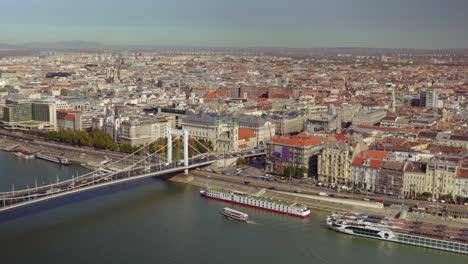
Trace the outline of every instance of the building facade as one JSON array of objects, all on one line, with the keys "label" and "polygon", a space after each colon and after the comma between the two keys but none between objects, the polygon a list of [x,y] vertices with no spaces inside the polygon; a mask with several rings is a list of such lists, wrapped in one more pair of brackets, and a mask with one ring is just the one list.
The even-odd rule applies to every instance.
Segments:
[{"label": "building facade", "polygon": [[233,115],[230,120],[223,119],[219,113],[209,113],[201,112],[197,114],[188,115],[182,118],[182,128],[188,131],[190,136],[203,141],[210,141],[214,147],[214,151],[218,153],[223,153],[237,151],[239,146],[238,139],[238,132],[239,126],[236,119]]},{"label": "building facade", "polygon": [[354,186],[360,189],[375,192],[377,191],[380,179],[380,172],[383,160],[389,155],[389,152],[381,151],[370,150],[366,150],[356,155],[353,160],[351,168],[351,180]]},{"label": "building facade", "polygon": [[354,154],[354,150],[349,144],[345,142],[338,141],[336,142],[328,142],[324,144],[323,149],[321,153],[318,158],[318,179],[322,182],[343,184],[350,185],[351,183],[351,166]]},{"label": "building facade", "polygon": [[431,193],[433,198],[439,198],[446,195],[454,194],[455,179],[457,166],[457,162],[455,160],[445,157],[433,157],[428,163],[426,172],[428,179],[425,191]]},{"label": "building facade", "polygon": [[121,123],[119,141],[125,144],[129,144],[133,146],[138,146],[148,144],[153,142],[163,137],[167,137],[168,130],[170,127],[170,122],[165,119],[161,119],[139,118],[135,117]]},{"label": "building facade", "polygon": [[426,166],[425,164],[414,162],[409,162],[405,168],[403,179],[403,196],[413,198],[418,197],[426,191],[426,187],[428,184],[428,177],[426,177],[426,171],[425,173]]},{"label": "building facade", "polygon": [[388,161],[384,160],[381,167],[379,178],[379,183],[376,192],[387,195],[397,196],[399,197],[403,195],[403,191],[404,171],[406,165],[406,161]]},{"label": "building facade", "polygon": [[266,171],[275,174],[291,177],[317,177],[317,173],[318,157],[322,148],[322,139],[318,137],[296,136],[280,136],[282,137],[273,138],[272,141],[267,143]]}]

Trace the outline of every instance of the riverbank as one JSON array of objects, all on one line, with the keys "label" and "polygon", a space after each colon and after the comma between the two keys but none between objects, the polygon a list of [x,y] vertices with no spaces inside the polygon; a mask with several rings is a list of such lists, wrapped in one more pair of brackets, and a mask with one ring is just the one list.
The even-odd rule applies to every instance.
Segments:
[{"label": "riverbank", "polygon": [[[82,166],[88,169],[94,169],[100,166],[101,163],[107,161],[116,161],[125,156],[126,154],[115,152],[111,152],[103,150],[98,150],[85,147],[77,147],[65,144],[62,144],[54,142],[49,142],[35,139],[30,141],[28,140],[15,138],[14,135],[0,138],[0,149],[8,149],[19,144],[18,148],[22,148],[34,153],[41,151],[54,156],[61,156],[70,160],[74,163]],[[114,167],[124,167],[126,164],[115,164]]]},{"label": "riverbank", "polygon": [[[305,205],[313,209],[329,212],[359,212],[388,217],[396,217],[401,211],[401,206],[393,205],[387,207],[381,208],[370,206],[372,203],[368,204],[357,201],[351,202],[347,199],[324,199],[322,197],[286,191],[267,190],[264,195],[266,197],[300,203]],[[247,186],[241,182],[233,180],[229,180],[225,177],[220,175],[218,176],[212,173],[205,173],[201,171],[194,170],[189,173],[189,175],[179,174],[171,178],[170,181],[193,185],[203,188],[210,187],[219,187],[227,189],[236,190],[250,193],[254,193],[265,186],[259,186],[255,181],[251,181]],[[431,216],[414,213],[407,213],[406,219],[416,221],[420,221],[433,224],[443,224],[454,227],[459,227],[463,228],[468,225],[468,221],[464,220]]]},{"label": "riverbank", "polygon": [[[311,208],[329,212],[361,211],[364,211],[375,214],[389,214],[396,215],[400,209],[394,206],[388,207],[384,209],[382,208],[373,208],[370,206],[365,206],[358,203],[354,205],[347,203],[341,203],[333,202],[321,199],[315,199],[307,197],[304,195],[292,193],[267,190],[263,196],[276,199],[289,201],[303,204]],[[170,179],[171,181],[193,185],[204,188],[209,187],[218,187],[235,190],[252,193],[257,191],[262,188],[253,184],[245,185],[234,182],[229,182],[222,179],[210,176],[206,177],[200,176],[199,172],[192,172],[188,175],[180,174],[175,176]]]}]

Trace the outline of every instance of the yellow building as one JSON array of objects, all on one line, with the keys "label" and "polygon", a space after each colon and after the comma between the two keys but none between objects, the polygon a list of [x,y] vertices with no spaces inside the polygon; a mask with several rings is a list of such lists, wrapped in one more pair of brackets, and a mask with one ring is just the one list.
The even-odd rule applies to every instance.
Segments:
[{"label": "yellow building", "polygon": [[425,192],[430,192],[433,198],[440,198],[440,196],[450,195],[449,194],[453,195],[454,193],[455,180],[457,164],[457,159],[448,157],[435,157],[428,163],[426,173],[427,178],[425,182],[426,183]]},{"label": "yellow building", "polygon": [[422,193],[426,192],[426,186],[430,185],[431,181],[428,176],[427,178],[424,169],[424,164],[413,162],[409,162],[405,169],[404,173],[403,182],[403,195],[406,197],[419,197]]},{"label": "yellow building", "polygon": [[348,143],[344,142],[337,141],[335,142],[329,142],[325,144],[323,149],[321,153],[318,158],[318,177],[319,181],[323,182],[345,184],[351,184],[351,166],[354,154],[354,150]]}]

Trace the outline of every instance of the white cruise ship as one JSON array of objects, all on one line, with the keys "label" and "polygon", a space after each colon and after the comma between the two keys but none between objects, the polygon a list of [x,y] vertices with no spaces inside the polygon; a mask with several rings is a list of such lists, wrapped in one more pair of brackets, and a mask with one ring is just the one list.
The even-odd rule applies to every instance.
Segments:
[{"label": "white cruise ship", "polygon": [[259,196],[252,196],[242,192],[231,191],[217,188],[210,188],[200,191],[202,196],[208,198],[227,202],[261,209],[269,211],[293,216],[297,217],[306,218],[311,215],[310,210],[306,207],[302,205],[290,202],[272,199]]},{"label": "white cruise ship", "polygon": [[57,156],[47,155],[40,152],[35,154],[36,158],[37,158],[53,162],[58,164],[65,165],[69,165],[71,164],[70,160],[67,159],[63,157]]},{"label": "white cruise ship", "polygon": [[468,228],[461,229],[445,226],[447,225],[435,225],[414,221],[409,221],[398,219],[386,219],[382,217],[363,214],[353,214],[333,214],[327,218],[326,223],[330,229],[347,234],[411,245],[464,254],[468,254]]}]

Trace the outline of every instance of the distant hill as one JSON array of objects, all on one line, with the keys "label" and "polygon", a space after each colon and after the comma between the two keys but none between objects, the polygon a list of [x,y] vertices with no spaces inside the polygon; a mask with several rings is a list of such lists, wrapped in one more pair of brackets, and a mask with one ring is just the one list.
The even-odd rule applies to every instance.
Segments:
[{"label": "distant hill", "polygon": [[237,47],[207,47],[197,46],[167,45],[107,45],[96,42],[77,40],[69,40],[71,41],[47,42],[33,42],[21,44],[16,44],[0,43],[0,50],[42,51],[92,51],[113,50],[120,51],[124,50],[147,51],[175,50],[186,51],[213,51],[231,53],[242,53],[289,56],[335,56],[338,54],[343,54],[362,55],[366,56],[375,55],[412,54],[443,54],[468,55],[468,49],[405,49],[383,48],[351,47],[337,47],[329,48],[325,47],[317,48],[292,48],[270,47],[245,47],[241,48]]},{"label": "distant hill", "polygon": [[80,50],[99,49],[103,47],[100,43],[77,40],[70,40],[72,41],[50,42],[34,42],[22,44],[21,46],[26,48],[33,49],[43,49],[66,50]]}]

